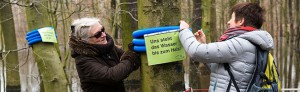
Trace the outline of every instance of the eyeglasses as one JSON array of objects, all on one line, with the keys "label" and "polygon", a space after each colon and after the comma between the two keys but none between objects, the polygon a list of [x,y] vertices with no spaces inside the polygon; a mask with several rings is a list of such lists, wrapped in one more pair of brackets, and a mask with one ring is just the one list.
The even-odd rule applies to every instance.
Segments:
[{"label": "eyeglasses", "polygon": [[88,38],[93,38],[94,37],[98,39],[98,38],[102,36],[102,32],[105,32],[105,28],[103,26],[102,29],[94,34],[94,35]]}]

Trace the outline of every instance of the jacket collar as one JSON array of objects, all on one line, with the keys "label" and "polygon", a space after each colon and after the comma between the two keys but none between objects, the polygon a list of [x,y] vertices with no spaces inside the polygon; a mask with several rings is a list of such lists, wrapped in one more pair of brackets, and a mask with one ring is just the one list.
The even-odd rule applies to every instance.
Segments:
[{"label": "jacket collar", "polygon": [[81,40],[76,37],[72,35],[70,37],[69,45],[71,48],[71,55],[72,57],[76,57],[78,55],[83,55],[96,56],[106,54],[108,53],[113,49],[114,45],[113,39],[107,34],[106,33],[107,44],[91,44],[83,40]]}]

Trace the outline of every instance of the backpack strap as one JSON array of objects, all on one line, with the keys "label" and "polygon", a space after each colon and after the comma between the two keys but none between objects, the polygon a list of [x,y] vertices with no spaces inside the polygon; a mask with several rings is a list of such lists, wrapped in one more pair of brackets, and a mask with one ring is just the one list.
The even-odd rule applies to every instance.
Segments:
[{"label": "backpack strap", "polygon": [[231,71],[230,72],[230,67],[228,63],[224,63],[224,67],[226,71],[227,69],[227,71],[230,76],[230,80],[229,84],[227,88],[227,92],[229,92],[231,84],[231,80],[232,81],[235,87],[237,92],[241,92],[240,91],[238,87],[234,77]]}]

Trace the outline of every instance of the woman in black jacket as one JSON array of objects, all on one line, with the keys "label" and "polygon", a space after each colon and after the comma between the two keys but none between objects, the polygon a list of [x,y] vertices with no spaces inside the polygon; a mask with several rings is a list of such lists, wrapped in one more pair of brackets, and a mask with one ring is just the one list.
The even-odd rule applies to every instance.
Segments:
[{"label": "woman in black jacket", "polygon": [[[139,54],[132,51],[132,48],[125,52],[121,49],[116,47],[112,38],[106,33],[104,28],[101,24],[99,19],[93,18],[81,18],[83,19],[78,19],[73,22],[71,28],[72,31],[69,44],[72,50],[72,57],[75,58],[77,71],[80,79],[82,89],[86,92],[125,92],[124,84],[123,81],[130,73],[139,68],[140,64]],[[130,44],[128,47],[132,47]]]}]

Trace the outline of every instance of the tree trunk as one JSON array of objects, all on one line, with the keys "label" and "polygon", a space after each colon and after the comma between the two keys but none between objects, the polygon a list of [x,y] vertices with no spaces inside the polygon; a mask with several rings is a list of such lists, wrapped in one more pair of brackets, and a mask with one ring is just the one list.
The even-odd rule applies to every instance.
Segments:
[{"label": "tree trunk", "polygon": [[[209,82],[203,82],[203,80],[209,80],[210,77],[209,76],[210,71],[204,67],[203,63],[201,63],[193,61],[190,60],[190,69],[189,67],[190,71],[189,73],[190,79],[190,86],[194,89],[198,88],[202,88],[207,89],[209,84]],[[192,4],[193,6],[192,12],[193,10],[192,17],[192,21],[191,25],[192,25],[193,32],[195,32],[201,29],[202,13],[201,5],[201,1],[197,0],[193,0]],[[200,70],[200,69],[204,69],[205,70]]]},{"label": "tree trunk", "polygon": [[288,87],[289,83],[287,81],[289,80],[287,74],[288,76],[288,63],[289,63],[287,58],[288,56],[288,52],[289,40],[289,36],[287,24],[288,23],[287,19],[288,21],[287,14],[287,1],[285,0],[283,0],[283,12],[282,10],[283,16],[282,15],[283,19],[283,23],[284,27],[283,30],[284,28],[283,33],[283,39],[282,37],[283,41],[283,53],[285,53],[281,56],[283,56],[284,66],[284,77],[283,77],[285,82],[284,87]]},{"label": "tree trunk", "polygon": [[[295,7],[296,13],[295,11],[296,17],[296,24],[297,22],[296,26],[297,24],[296,29],[297,30],[296,33],[298,35],[295,35],[296,39],[295,42],[296,40],[295,44],[296,42],[295,46],[297,47],[300,47],[300,23],[299,25],[300,21],[300,17],[299,13],[300,15],[299,8],[300,10],[299,6],[300,4],[299,0],[295,0]],[[294,83],[295,87],[298,87],[299,84],[298,84],[300,81],[300,72],[299,74],[300,68],[300,62],[299,64],[300,58],[300,48],[296,48],[295,47],[296,51],[295,59],[296,57],[295,62],[296,60],[295,64],[294,68],[295,67],[297,72],[295,74],[295,81]]]},{"label": "tree trunk", "polygon": [[10,51],[12,50],[16,50],[17,48],[17,44],[15,32],[14,22],[13,18],[12,9],[10,4],[5,5],[3,2],[0,2],[0,6],[4,6],[2,7],[4,8],[0,9],[0,17],[2,29],[0,29],[5,31],[3,31],[4,45],[4,50],[8,53],[4,53],[5,58],[6,74],[6,91],[11,92],[20,92],[21,87],[20,82],[19,67],[18,56],[18,52],[16,51]]},{"label": "tree trunk", "polygon": [[294,64],[293,63],[294,59],[293,61],[293,55],[295,50],[293,50],[294,48],[294,35],[293,22],[294,24],[293,20],[295,19],[293,19],[292,10],[293,12],[292,7],[292,2],[293,1],[290,0],[286,1],[288,6],[287,9],[287,13],[288,11],[287,15],[289,16],[288,20],[289,19],[288,23],[289,21],[289,25],[290,24],[288,29],[290,30],[287,30],[289,33],[288,37],[290,38],[289,42],[289,46],[288,47],[289,51],[288,51],[289,53],[287,57],[288,59],[289,57],[289,62],[288,71],[289,69],[288,77],[286,77],[290,80],[287,81],[289,84],[288,88],[293,88],[292,86],[292,82],[293,78],[292,77],[292,73],[295,73],[292,70]]},{"label": "tree trunk", "polygon": [[115,6],[115,10],[113,14],[111,15],[113,15],[112,19],[113,19],[112,23],[112,27],[111,34],[112,38],[116,41],[117,36],[116,35],[118,29],[119,31],[118,26],[120,24],[119,17],[120,19],[119,12],[121,10],[120,7],[120,0],[115,0],[115,4],[116,2]]},{"label": "tree trunk", "polygon": [[[193,0],[181,0],[181,19],[182,19],[189,23],[191,28],[193,32],[197,32],[196,31],[201,29],[201,1]],[[183,59],[184,73],[184,81],[189,82],[185,84],[185,87],[190,87],[196,90],[201,87],[201,84],[200,79],[203,79],[201,74],[199,71],[199,62],[191,61],[189,57],[185,57],[187,58],[184,60]]]},{"label": "tree trunk", "polygon": [[[124,50],[128,50],[128,46],[127,45],[132,42],[133,37],[131,36],[133,32],[133,31],[137,30],[137,26],[138,21],[136,20],[137,18],[137,0],[120,0],[120,4],[118,4],[120,8],[123,11],[119,11],[120,15],[121,22],[120,23],[120,27],[122,40],[122,46]],[[137,70],[130,74],[130,76],[124,81],[125,85],[126,91],[131,92],[139,92],[141,91],[140,86],[141,88],[140,78],[141,80],[140,74],[140,70]]]},{"label": "tree trunk", "polygon": [[[284,75],[285,77],[284,72],[285,74],[284,67],[285,69],[284,65],[285,65],[284,61],[283,57],[284,59],[283,53],[284,49],[283,51],[283,43],[282,45],[283,41],[283,37],[284,39],[283,34],[283,23],[282,23],[284,18],[283,17],[283,13],[284,15],[283,10],[284,12],[283,7],[283,6],[284,5],[280,4],[279,12],[280,14],[279,19],[281,20],[278,20],[279,24],[278,22],[279,26],[279,31],[280,29],[279,34],[278,40],[279,44],[278,48],[279,46],[279,56],[278,54],[279,58],[279,59],[281,62],[280,67],[281,65],[281,70],[280,68],[282,79],[282,85],[284,85],[284,81],[283,83],[284,79]],[[284,0],[280,0],[280,3],[284,2],[282,1]]]},{"label": "tree trunk", "polygon": [[230,12],[232,11],[230,11],[233,6],[239,1],[237,0],[229,0],[229,8],[230,10],[228,12],[229,16],[227,17],[231,17],[231,13]]},{"label": "tree trunk", "polygon": [[[4,67],[3,53],[1,53],[0,58],[1,62],[1,66],[0,67],[1,67],[0,82],[0,88],[3,89],[4,92],[6,91],[6,88],[1,85],[6,85],[1,83],[5,83],[5,79],[4,75],[5,75],[4,69],[5,65]],[[1,24],[0,27],[0,51],[3,52],[4,50],[4,45],[3,42],[4,44],[3,36],[3,32],[1,28]]]},{"label": "tree trunk", "polygon": [[[169,92],[182,91],[184,90],[184,86],[182,66],[182,62],[176,62],[158,65],[148,66],[146,54],[144,52],[141,57],[142,61],[141,69],[142,69],[141,75],[142,77],[142,92]],[[179,23],[180,15],[180,2],[177,0],[138,0],[138,20],[139,18],[138,27],[140,29],[160,26],[171,25],[176,25]]]},{"label": "tree trunk", "polygon": [[[218,36],[216,28],[216,13],[215,4],[215,0],[202,0],[201,7],[202,5],[202,29],[204,32],[206,36],[207,40],[207,42],[216,42]],[[201,88],[208,88],[210,83],[210,73],[205,66],[206,65],[201,64],[200,67],[201,77],[200,81],[201,85]]]},{"label": "tree trunk", "polygon": [[[61,34],[62,34],[62,38],[63,39],[59,40],[63,42],[62,56],[62,63],[64,71],[66,75],[67,83],[68,84],[67,86],[71,92],[76,91],[81,91],[81,88],[75,88],[71,86],[76,85],[76,87],[80,87],[80,81],[78,75],[77,77],[77,73],[74,59],[72,59],[71,55],[71,51],[68,45],[68,43],[70,32],[70,27],[71,19],[69,18],[68,17],[70,13],[66,13],[66,12],[70,12],[72,11],[68,9],[70,8],[69,1],[67,0],[59,0],[60,10],[65,12],[60,12],[61,15],[57,17],[61,17],[61,25],[58,25]],[[77,89],[79,90],[76,90]]]},{"label": "tree trunk", "polygon": [[207,42],[213,42],[217,41],[217,37],[219,37],[215,35],[217,35],[216,28],[216,13],[215,4],[215,0],[203,0],[201,5],[203,10],[202,11],[202,29],[204,32],[206,36],[207,40]]},{"label": "tree trunk", "polygon": [[[68,91],[67,86],[67,82],[64,70],[63,71],[63,66],[59,57],[59,55],[56,48],[53,43],[44,43],[40,42],[32,45],[32,48],[35,60],[37,62],[42,81],[41,85],[41,91],[48,92],[66,92]],[[50,26],[49,15],[46,8],[43,6],[47,7],[48,3],[47,1],[37,1],[40,3],[36,3],[29,1],[31,0],[27,0],[26,4],[33,4],[29,7],[26,7],[26,12],[29,30],[37,29],[38,28]]]}]

